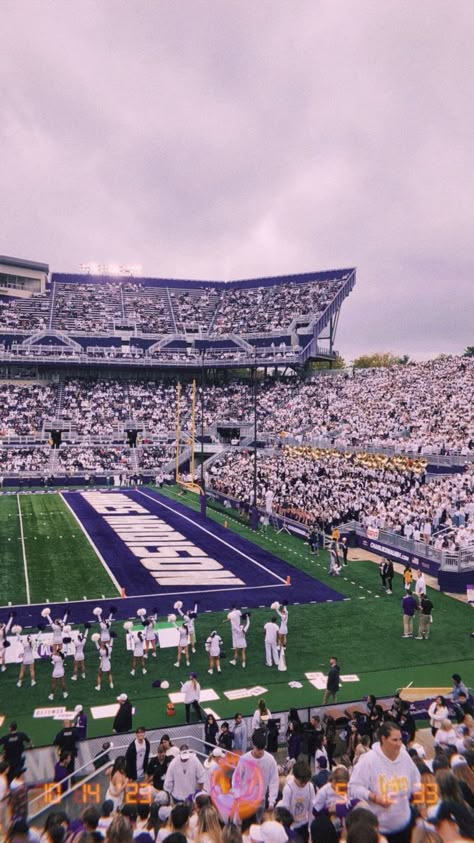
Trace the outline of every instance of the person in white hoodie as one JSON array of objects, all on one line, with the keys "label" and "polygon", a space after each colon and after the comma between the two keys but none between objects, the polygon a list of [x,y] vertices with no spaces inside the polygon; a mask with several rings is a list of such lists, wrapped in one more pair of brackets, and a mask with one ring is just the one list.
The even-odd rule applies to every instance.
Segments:
[{"label": "person in white hoodie", "polygon": [[184,801],[193,795],[196,791],[201,789],[206,778],[205,771],[202,764],[195,754],[190,751],[187,745],[183,744],[180,749],[180,754],[172,760],[167,770],[164,782],[164,789],[170,796],[174,803]]},{"label": "person in white hoodie", "polygon": [[305,760],[297,760],[293,767],[292,775],[288,776],[287,780],[283,788],[282,797],[276,807],[282,807],[287,809],[293,816],[292,831],[297,832],[303,839],[307,839],[308,835],[308,827],[313,817],[312,810],[315,794],[314,787],[311,781],[311,771]]},{"label": "person in white hoodie", "polygon": [[420,773],[403,745],[400,728],[394,722],[386,722],[381,725],[378,732],[379,741],[374,744],[371,750],[360,758],[351,775],[349,783],[349,797],[369,802],[370,808],[377,817],[379,822],[380,832],[387,837],[388,843],[410,843],[411,831],[411,817],[410,802],[412,795],[420,789]]}]

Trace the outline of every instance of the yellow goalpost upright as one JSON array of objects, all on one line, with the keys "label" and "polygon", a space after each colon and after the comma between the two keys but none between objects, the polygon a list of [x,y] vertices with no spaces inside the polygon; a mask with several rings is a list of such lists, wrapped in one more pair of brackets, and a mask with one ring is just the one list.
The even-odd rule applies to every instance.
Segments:
[{"label": "yellow goalpost upright", "polygon": [[[185,481],[180,478],[180,469],[179,471],[180,455],[181,427],[181,385],[178,380],[176,395],[176,450],[175,473],[176,484],[187,490],[201,495],[205,494],[202,486],[193,480],[189,481]],[[190,472],[191,478],[194,478],[195,468],[195,414],[196,392],[196,381],[193,379],[192,386],[191,427],[191,435],[188,443],[191,447],[190,468]]]}]

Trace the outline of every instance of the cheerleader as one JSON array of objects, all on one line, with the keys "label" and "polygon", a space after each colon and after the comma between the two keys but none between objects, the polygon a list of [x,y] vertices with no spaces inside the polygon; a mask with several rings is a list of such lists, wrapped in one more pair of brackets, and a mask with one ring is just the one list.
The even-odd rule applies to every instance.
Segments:
[{"label": "cheerleader", "polygon": [[216,631],[212,631],[206,641],[205,648],[209,655],[209,668],[208,673],[212,675],[216,666],[217,672],[221,672],[220,659],[221,648],[223,641]]},{"label": "cheerleader", "polygon": [[198,603],[194,603],[194,609],[186,612],[182,612],[182,602],[178,601],[173,605],[183,619],[184,623],[187,625],[189,634],[189,639],[192,649],[192,653],[196,653],[196,647],[195,620],[197,616],[198,608]]},{"label": "cheerleader", "polygon": [[133,647],[132,668],[130,672],[131,676],[135,676],[136,663],[138,659],[141,661],[142,670],[142,674],[145,675],[147,671],[145,667],[144,652],[145,643],[144,634],[140,631],[133,637]]},{"label": "cheerleader", "polygon": [[144,628],[144,639],[145,643],[144,652],[144,658],[148,658],[149,651],[151,651],[152,657],[156,658],[156,644],[157,638],[155,632],[155,625],[158,615],[158,610],[154,608],[152,614],[145,618],[146,613],[146,609],[139,609],[136,614],[141,618]]},{"label": "cheerleader", "polygon": [[281,606],[277,601],[270,606],[275,611],[276,611],[280,618],[280,624],[279,631],[277,635],[278,647],[286,647],[288,630],[288,614],[287,601],[284,601]]},{"label": "cheerleader", "polygon": [[69,608],[65,613],[62,619],[57,619],[53,621],[51,614],[51,610],[47,607],[41,611],[42,617],[46,619],[47,623],[51,628],[53,634],[52,647],[52,652],[53,654],[61,650],[63,643],[63,634],[69,613]]},{"label": "cheerleader", "polygon": [[0,623],[0,656],[1,672],[6,672],[6,650],[10,643],[7,638],[11,628],[14,616],[13,611],[9,616],[7,623]]},{"label": "cheerleader", "polygon": [[18,681],[16,683],[18,688],[22,687],[23,680],[27,666],[28,668],[30,677],[31,687],[36,686],[35,671],[35,660],[36,640],[30,635],[26,636],[22,642],[20,638],[21,627],[13,627],[13,630],[17,636],[19,642],[22,647],[21,663]]},{"label": "cheerleader", "polygon": [[233,659],[228,662],[235,667],[238,661],[239,652],[240,651],[242,667],[246,668],[246,651],[247,645],[246,634],[250,625],[250,615],[247,613],[242,614],[239,610],[235,610],[238,614],[238,620],[236,615],[231,619],[232,631],[232,635]]},{"label": "cheerleader", "polygon": [[51,662],[53,667],[51,691],[50,695],[48,697],[49,700],[54,700],[54,695],[58,682],[62,689],[63,693],[63,697],[65,700],[68,696],[66,689],[64,675],[65,675],[64,660],[64,655],[61,650],[52,653]]},{"label": "cheerleader", "polygon": [[73,681],[77,681],[77,675],[80,668],[82,679],[86,679],[85,666],[85,660],[84,649],[88,635],[89,630],[87,626],[83,634],[79,633],[74,643],[74,670],[71,679]]},{"label": "cheerleader", "polygon": [[111,670],[111,660],[112,642],[110,639],[109,643],[104,643],[100,641],[100,633],[94,633],[93,639],[98,651],[99,657],[99,665],[97,677],[97,684],[95,687],[96,692],[101,690],[102,677],[106,677],[109,683],[110,689],[113,689],[113,678]]},{"label": "cheerleader", "polygon": [[114,607],[110,607],[108,618],[104,619],[102,613],[102,609],[98,607],[93,610],[93,613],[97,618],[99,626],[99,635],[101,644],[110,644],[112,637],[113,637],[110,630],[116,610]]},{"label": "cheerleader", "polygon": [[185,623],[180,626],[176,623],[176,615],[169,615],[168,620],[173,623],[178,631],[179,636],[177,652],[177,660],[174,664],[175,667],[179,667],[182,653],[184,653],[186,661],[186,666],[190,667],[189,654],[189,632],[187,624]]}]

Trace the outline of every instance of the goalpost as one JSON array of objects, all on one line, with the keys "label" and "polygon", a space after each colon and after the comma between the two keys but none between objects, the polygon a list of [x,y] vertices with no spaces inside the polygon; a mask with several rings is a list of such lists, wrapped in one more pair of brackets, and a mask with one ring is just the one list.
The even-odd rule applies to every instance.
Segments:
[{"label": "goalpost", "polygon": [[[176,450],[175,473],[176,484],[188,491],[194,492],[200,496],[201,504],[201,511],[205,510],[205,505],[206,499],[205,492],[201,485],[193,480],[187,481],[180,478],[180,467],[181,421],[181,385],[178,380],[176,395]],[[189,444],[191,448],[190,465],[190,472],[191,478],[194,478],[195,470],[195,415],[196,393],[196,381],[193,379],[192,387],[191,426],[191,434]]]}]

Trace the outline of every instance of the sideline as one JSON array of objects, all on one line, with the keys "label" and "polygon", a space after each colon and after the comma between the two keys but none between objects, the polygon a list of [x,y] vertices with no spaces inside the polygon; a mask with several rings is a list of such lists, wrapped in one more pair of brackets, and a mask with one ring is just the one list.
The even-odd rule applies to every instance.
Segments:
[{"label": "sideline", "polygon": [[28,606],[31,602],[30,590],[29,581],[28,570],[24,537],[23,524],[21,509],[20,498],[19,494],[16,494],[19,515],[20,533],[21,541],[22,545],[23,561],[25,581],[26,591],[26,597]]}]

